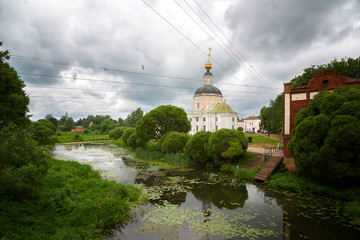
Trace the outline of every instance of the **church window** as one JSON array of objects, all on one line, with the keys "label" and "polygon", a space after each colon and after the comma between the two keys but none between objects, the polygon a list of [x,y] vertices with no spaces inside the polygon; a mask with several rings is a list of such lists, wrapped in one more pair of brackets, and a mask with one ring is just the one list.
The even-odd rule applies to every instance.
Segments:
[{"label": "church window", "polygon": [[204,123],[206,120],[205,116],[203,119]]},{"label": "church window", "polygon": [[206,130],[206,126],[204,124],[203,129],[205,132]]},{"label": "church window", "polygon": [[196,126],[196,132],[198,132],[198,126]]},{"label": "church window", "polygon": [[218,130],[218,126],[216,124],[216,132]]},{"label": "church window", "polygon": [[234,125],[233,124],[232,129],[234,129]]},{"label": "church window", "polygon": [[232,119],[233,123],[235,120],[234,116]]},{"label": "church window", "polygon": [[216,119],[216,123],[218,121],[218,117],[216,117],[215,121]]},{"label": "church window", "polygon": [[207,102],[207,109],[210,109],[210,102]]},{"label": "church window", "polygon": [[197,104],[197,109],[201,108],[200,107],[200,104],[198,102]]},{"label": "church window", "polygon": [[196,122],[198,122],[198,117],[196,117]]}]

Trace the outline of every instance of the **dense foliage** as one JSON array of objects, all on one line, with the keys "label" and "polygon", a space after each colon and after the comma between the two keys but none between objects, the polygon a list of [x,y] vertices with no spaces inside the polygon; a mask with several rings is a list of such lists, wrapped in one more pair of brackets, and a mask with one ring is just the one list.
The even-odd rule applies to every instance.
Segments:
[{"label": "dense foliage", "polygon": [[212,157],[217,163],[226,159],[229,163],[233,157],[240,156],[245,153],[248,146],[248,141],[243,132],[231,129],[220,129],[210,136],[207,148],[207,151],[210,157]]},{"label": "dense foliage", "polygon": [[48,156],[47,151],[37,146],[37,142],[31,139],[28,131],[24,129],[12,127],[4,127],[0,129],[0,198],[21,199],[35,196],[38,193],[43,177],[46,173],[48,166],[47,160]]},{"label": "dense foliage", "polygon": [[135,127],[137,122],[143,117],[143,110],[140,109],[142,108],[137,108],[137,109],[127,116],[127,117],[124,121],[124,123],[123,123],[125,127]]},{"label": "dense foliage", "polygon": [[[0,127],[6,126],[12,124],[20,126],[29,124],[30,122],[27,116],[28,110],[29,99],[23,89],[25,86],[24,82],[20,79],[17,73],[5,60],[8,60],[10,57],[9,53],[6,49],[6,51],[0,51]],[[2,46],[2,42],[0,42],[0,47]]]},{"label": "dense foliage", "polygon": [[295,159],[295,163],[300,170],[302,174],[307,175],[335,183],[359,183],[360,179],[360,87],[347,86],[336,89],[332,92],[324,91],[318,94],[308,106],[300,111],[296,117],[296,124],[290,141],[288,147]]},{"label": "dense foliage", "polygon": [[344,57],[346,58],[343,58],[339,61],[335,59],[329,63],[320,65],[312,65],[311,67],[304,69],[304,73],[302,75],[294,77],[291,81],[294,85],[296,87],[298,87],[305,83],[307,83],[312,77],[318,73],[325,71],[334,71],[342,75],[349,77],[356,78],[360,79],[360,57],[354,59],[349,57]]},{"label": "dense foliage", "polygon": [[261,128],[271,131],[276,132],[280,132],[282,128],[283,122],[283,95],[281,94],[277,96],[275,100],[271,100],[270,103],[269,107],[263,107],[260,112],[261,124]]},{"label": "dense foliage", "polygon": [[[108,230],[112,229],[117,224],[123,224],[127,221],[132,202],[139,200],[139,190],[133,186],[118,184],[113,181],[102,180],[98,172],[92,170],[90,166],[74,162],[50,159],[48,172],[43,178],[43,185],[37,199],[33,201],[28,200],[8,202],[5,197],[0,197],[0,239],[99,239],[103,239],[102,234]],[[22,191],[19,195],[23,195]]]},{"label": "dense foliage", "polygon": [[55,136],[54,135],[56,131],[56,129],[52,122],[48,121],[50,120],[41,119],[36,122],[32,122],[31,127],[31,133],[32,138],[38,142],[38,145],[44,145],[53,144],[57,141]]},{"label": "dense foliage", "polygon": [[187,148],[189,152],[191,158],[195,160],[198,164],[202,165],[206,165],[206,163],[211,161],[211,157],[207,154],[207,150],[208,142],[210,137],[213,133],[212,132],[204,131],[200,131],[191,137],[187,143]]},{"label": "dense foliage", "polygon": [[182,109],[178,107],[170,105],[162,105],[147,113],[142,119],[137,122],[136,127],[136,131],[139,137],[141,137],[146,143],[151,139],[159,138],[169,131],[174,131],[187,133],[191,127],[190,122],[188,121],[186,112]]},{"label": "dense foliage", "polygon": [[127,142],[131,134],[135,132],[135,128],[127,128],[124,132],[122,136],[122,139],[125,144],[127,144]]},{"label": "dense foliage", "polygon": [[161,149],[163,153],[174,153],[183,151],[183,150],[186,146],[187,142],[189,138],[189,135],[185,133],[175,132],[167,132],[169,133],[163,141],[161,145]]}]

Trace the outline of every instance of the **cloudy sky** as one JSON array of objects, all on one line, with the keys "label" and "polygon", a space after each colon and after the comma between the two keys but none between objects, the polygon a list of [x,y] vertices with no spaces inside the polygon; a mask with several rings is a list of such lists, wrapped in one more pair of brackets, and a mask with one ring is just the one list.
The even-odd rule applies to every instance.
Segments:
[{"label": "cloudy sky", "polygon": [[282,92],[284,83],[301,74],[304,68],[347,57],[356,58],[360,56],[360,0],[354,0],[185,0],[40,0],[0,0],[0,39],[3,43],[2,50],[8,49],[12,57],[10,62],[27,86],[25,90],[30,97],[30,112],[33,121],[50,114],[59,118],[66,112],[76,120],[87,115],[107,114],[116,119],[120,117],[124,118],[138,107],[147,112],[160,105],[167,104],[182,106],[188,112],[192,111],[192,96],[201,85],[210,46],[214,85],[220,89],[231,107],[238,112],[240,118],[259,114],[260,109]]}]

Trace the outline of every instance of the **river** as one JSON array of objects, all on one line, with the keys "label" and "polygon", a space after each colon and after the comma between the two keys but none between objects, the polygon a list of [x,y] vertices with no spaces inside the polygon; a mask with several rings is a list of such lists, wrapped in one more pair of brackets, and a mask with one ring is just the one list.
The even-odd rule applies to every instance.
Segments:
[{"label": "river", "polygon": [[54,152],[55,158],[65,160],[71,160],[90,165],[100,171],[103,178],[125,184],[135,184],[143,189],[148,201],[135,207],[132,213],[131,220],[126,226],[119,226],[105,238],[110,239],[135,240],[172,239],[197,240],[210,239],[216,240],[225,239],[335,239],[359,239],[360,231],[353,228],[341,211],[342,202],[324,197],[285,195],[266,190],[265,185],[251,182],[238,182],[230,176],[218,172],[195,169],[176,169],[154,166],[142,161],[135,160],[130,151],[105,143],[80,143],[78,144],[58,144]]}]

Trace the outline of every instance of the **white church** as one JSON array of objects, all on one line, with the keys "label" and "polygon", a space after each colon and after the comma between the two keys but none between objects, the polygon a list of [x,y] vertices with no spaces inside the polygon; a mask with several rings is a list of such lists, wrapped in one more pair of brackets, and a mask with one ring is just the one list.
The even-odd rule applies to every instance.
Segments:
[{"label": "white church", "polygon": [[215,131],[223,128],[232,129],[237,129],[237,119],[238,113],[236,112],[226,103],[221,92],[217,87],[213,86],[213,76],[210,70],[212,66],[210,62],[210,52],[209,57],[207,64],[205,65],[206,71],[203,77],[204,85],[196,90],[193,99],[193,111],[188,113],[187,114],[188,118],[191,123],[191,127],[190,134],[192,135],[202,130],[207,131],[215,132]]},{"label": "white church", "polygon": [[221,92],[217,87],[213,86],[213,76],[210,70],[212,66],[210,62],[210,51],[208,61],[205,66],[206,71],[203,77],[204,85],[197,89],[193,97],[193,111],[188,113],[187,114],[188,118],[191,123],[191,129],[189,133],[193,135],[201,130],[215,132],[215,131],[223,128],[232,129],[236,129],[241,126],[246,132],[257,132],[260,128],[260,118],[253,116],[244,119],[238,120],[238,113],[233,110],[226,102]]}]

